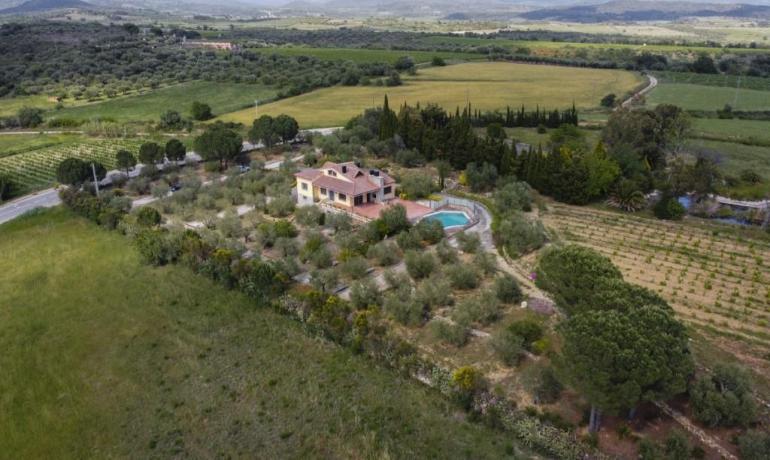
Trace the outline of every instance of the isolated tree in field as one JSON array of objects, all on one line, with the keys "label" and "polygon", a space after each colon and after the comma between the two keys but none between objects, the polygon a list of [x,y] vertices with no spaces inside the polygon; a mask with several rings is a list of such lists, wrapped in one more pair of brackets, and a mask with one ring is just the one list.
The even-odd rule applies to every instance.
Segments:
[{"label": "isolated tree in field", "polygon": [[229,162],[235,159],[242,152],[242,140],[241,136],[221,123],[215,123],[207,128],[205,132],[196,138],[194,144],[195,150],[205,161],[219,161],[221,169],[226,169]]},{"label": "isolated tree in field", "polygon": [[139,149],[138,159],[142,163],[146,165],[155,164],[159,163],[163,161],[164,153],[163,149],[156,143],[152,142],[148,142],[141,145]]},{"label": "isolated tree in field", "polygon": [[665,400],[686,390],[688,378],[693,369],[685,327],[675,319],[669,311],[653,306],[641,306],[627,311],[610,310],[604,311],[591,311],[572,316],[561,326],[564,342],[560,363],[568,382],[588,400],[592,407],[589,428],[593,433],[599,429],[601,412],[618,413],[625,411],[633,411],[640,402]]},{"label": "isolated tree in field", "polygon": [[124,170],[127,174],[134,168],[137,163],[135,156],[129,151],[122,149],[116,153],[116,164],[118,168]]},{"label": "isolated tree in field", "polygon": [[270,115],[264,115],[254,121],[248,133],[248,140],[254,144],[261,143],[268,148],[272,147],[281,139],[276,130],[274,125],[275,121]]},{"label": "isolated tree in field", "polygon": [[415,63],[413,59],[409,56],[401,56],[395,61],[394,68],[399,71],[406,71],[415,67]]},{"label": "isolated tree in field", "polygon": [[193,119],[197,121],[204,121],[213,118],[213,114],[210,105],[196,101],[193,101],[191,108],[191,114]]},{"label": "isolated tree in field", "polygon": [[171,129],[176,130],[184,128],[187,123],[177,111],[169,110],[161,114],[160,121],[160,129]]},{"label": "isolated tree in field", "polygon": [[57,181],[63,184],[72,185],[79,185],[88,180],[92,176],[90,165],[82,160],[77,158],[68,158],[59,163],[56,173]]},{"label": "isolated tree in field", "polygon": [[443,58],[439,56],[434,56],[436,57],[433,57],[431,62],[432,66],[436,66],[441,67],[446,66],[446,62]]},{"label": "isolated tree in field", "polygon": [[715,64],[713,59],[709,56],[704,53],[699,55],[694,62],[690,65],[691,70],[696,73],[713,74],[717,74],[718,70]]},{"label": "isolated tree in field", "polygon": [[20,127],[25,128],[33,128],[43,123],[43,118],[42,116],[43,112],[40,108],[22,107],[17,113],[18,122]]},{"label": "isolated tree in field", "polygon": [[165,155],[168,160],[176,163],[185,159],[186,155],[186,148],[182,142],[177,139],[171,139],[166,143],[165,148]]},{"label": "isolated tree in field", "polygon": [[273,128],[276,135],[285,143],[295,139],[299,131],[299,126],[296,119],[288,115],[282,114],[274,119],[273,124]]},{"label": "isolated tree in field", "polygon": [[611,93],[606,95],[602,98],[600,103],[602,107],[611,108],[615,106],[617,97],[614,93]]}]

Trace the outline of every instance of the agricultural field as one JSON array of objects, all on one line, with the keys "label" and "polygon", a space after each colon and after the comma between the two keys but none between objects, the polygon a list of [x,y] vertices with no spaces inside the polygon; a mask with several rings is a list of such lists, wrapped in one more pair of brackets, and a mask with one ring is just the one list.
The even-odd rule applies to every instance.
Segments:
[{"label": "agricultural field", "polygon": [[276,54],[290,56],[309,56],[325,60],[343,60],[362,63],[387,62],[393,64],[401,57],[410,55],[416,63],[427,63],[437,56],[451,62],[471,60],[485,60],[487,56],[477,53],[460,53],[436,51],[412,51],[369,49],[343,48],[284,47],[259,48],[257,51],[270,54]]},{"label": "agricultural field", "polygon": [[[260,108],[260,114],[278,115],[284,113],[294,116],[303,128],[340,126],[366,109],[382,104],[385,94],[389,97],[391,108],[405,104],[436,103],[449,110],[466,106],[469,100],[474,108],[485,110],[503,109],[507,106],[533,108],[538,105],[542,108],[567,108],[574,102],[578,108],[597,108],[602,97],[609,93],[623,94],[633,89],[643,80],[634,73],[617,70],[578,69],[566,67],[505,63],[470,63],[421,69],[416,77],[404,77],[404,85],[397,87],[384,87],[370,86],[326,88],[266,105]],[[235,121],[250,125],[254,118],[254,110],[244,110],[219,117],[225,121]]]},{"label": "agricultural field", "polygon": [[15,116],[20,108],[27,107],[39,108],[44,110],[53,109],[56,104],[55,100],[44,95],[37,95],[33,96],[5,97],[0,98],[0,117],[6,117]]},{"label": "agricultural field", "polygon": [[770,242],[766,239],[752,239],[738,228],[703,224],[666,222],[591,208],[584,208],[551,203],[549,211],[540,215],[544,223],[557,231],[564,240],[591,247],[610,258],[621,270],[626,280],[656,291],[670,303],[681,319],[752,369],[764,380],[770,375],[770,275],[766,264],[770,257]]},{"label": "agricultural field", "polygon": [[[693,137],[705,138],[733,142],[763,145],[770,146],[770,121],[756,120],[724,119],[698,118],[693,118]],[[766,152],[770,155],[770,149]]]},{"label": "agricultural field", "polygon": [[68,133],[64,134],[10,134],[0,135],[0,158],[58,145],[69,144],[86,141],[86,137],[80,134],[74,133]]},{"label": "agricultural field", "polygon": [[258,451],[264,457],[357,457],[500,458],[530,456],[513,445],[509,435],[465,420],[450,401],[424,386],[322,340],[310,337],[296,322],[269,309],[256,309],[247,297],[231,292],[179,265],[153,269],[141,263],[137,252],[124,236],[101,229],[61,208],[28,216],[0,227],[0,272],[5,273],[4,289],[0,289],[0,369],[0,443],[7,458],[40,458],[248,456]]},{"label": "agricultural field", "polygon": [[141,141],[129,139],[102,139],[68,143],[41,148],[0,158],[0,173],[7,174],[20,189],[21,194],[47,187],[54,183],[56,175],[56,168],[61,161],[67,158],[79,158],[85,160],[92,160],[101,162],[108,170],[115,168],[115,153],[122,148],[137,153]]},{"label": "agricultural field", "polygon": [[770,91],[762,91],[732,87],[724,87],[678,83],[664,83],[659,84],[647,97],[647,103],[653,106],[663,103],[673,104],[688,110],[714,111],[721,109],[728,103],[734,110],[753,111],[770,110]]},{"label": "agricultural field", "polygon": [[255,99],[266,100],[274,98],[277,93],[276,89],[256,84],[195,81],[158,89],[138,96],[128,96],[91,104],[63,109],[46,114],[46,118],[68,118],[83,119],[106,118],[118,121],[157,121],[162,113],[168,110],[176,110],[185,117],[189,117],[192,102],[197,101],[209,104],[214,114],[221,114],[242,109],[248,106],[253,106]]},{"label": "agricultural field", "polygon": [[749,89],[761,91],[770,91],[770,79],[761,77],[741,76],[722,74],[701,74],[690,72],[669,72],[655,72],[655,75],[661,83],[683,83],[699,85],[714,86],[723,87],[733,89]]}]

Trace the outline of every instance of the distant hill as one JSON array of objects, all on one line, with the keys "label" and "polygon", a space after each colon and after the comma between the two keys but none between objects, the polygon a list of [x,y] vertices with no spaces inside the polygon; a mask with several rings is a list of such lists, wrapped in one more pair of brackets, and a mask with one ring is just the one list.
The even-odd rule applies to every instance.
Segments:
[{"label": "distant hill", "polygon": [[91,8],[94,6],[81,0],[27,0],[25,2],[13,7],[0,10],[0,15],[11,14],[20,14],[40,12],[42,11],[60,9],[83,8]]},{"label": "distant hill", "polygon": [[519,16],[526,19],[535,20],[551,20],[571,22],[639,21],[668,20],[675,20],[688,17],[728,17],[757,19],[762,18],[770,18],[770,6],[751,4],[729,3],[704,3],[681,1],[640,1],[618,0],[596,5],[583,5],[540,9],[523,13]]}]

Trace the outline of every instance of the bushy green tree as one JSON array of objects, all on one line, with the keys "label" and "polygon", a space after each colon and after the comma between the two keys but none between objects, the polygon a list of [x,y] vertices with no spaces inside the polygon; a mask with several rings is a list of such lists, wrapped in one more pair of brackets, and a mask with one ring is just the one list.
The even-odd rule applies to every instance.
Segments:
[{"label": "bushy green tree", "polygon": [[195,151],[206,161],[218,161],[220,165],[220,169],[226,169],[229,162],[235,159],[242,152],[242,140],[241,136],[221,123],[216,123],[207,127],[205,131],[195,139],[194,144]]},{"label": "bushy green tree", "polygon": [[91,178],[92,174],[89,164],[82,160],[77,158],[69,158],[60,162],[57,167],[56,176],[59,183],[70,185],[79,185],[85,182]]},{"label": "bushy green tree", "polygon": [[721,426],[746,426],[754,421],[757,412],[752,393],[749,373],[736,365],[716,365],[712,374],[701,377],[695,382],[690,391],[690,399],[696,419],[712,427]]},{"label": "bushy green tree", "polygon": [[139,149],[138,159],[142,163],[146,165],[155,164],[162,162],[164,157],[164,150],[156,143],[152,142],[148,142],[142,144]]},{"label": "bushy green tree", "polygon": [[127,150],[121,149],[116,154],[116,164],[118,168],[124,170],[128,174],[130,170],[132,170],[137,163],[137,161],[133,154]]},{"label": "bushy green tree", "polygon": [[599,427],[601,410],[616,413],[633,409],[642,401],[665,400],[686,390],[688,378],[694,367],[688,347],[688,340],[685,327],[675,319],[669,311],[653,306],[643,306],[629,311],[590,311],[572,316],[561,327],[564,342],[560,362],[569,383],[585,397],[592,405],[590,429],[595,432]]},{"label": "bushy green tree", "polygon": [[213,114],[210,105],[201,102],[193,101],[191,108],[191,114],[193,119],[197,121],[204,121],[213,118]]},{"label": "bushy green tree", "polygon": [[168,160],[176,163],[177,162],[185,160],[186,156],[186,148],[182,142],[177,139],[170,139],[165,145],[165,155]]}]

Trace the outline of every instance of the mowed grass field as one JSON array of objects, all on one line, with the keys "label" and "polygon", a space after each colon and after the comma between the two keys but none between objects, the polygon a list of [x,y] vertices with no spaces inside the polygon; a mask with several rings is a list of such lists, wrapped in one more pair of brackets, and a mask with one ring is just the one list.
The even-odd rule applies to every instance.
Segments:
[{"label": "mowed grass field", "polygon": [[435,57],[440,57],[448,61],[477,60],[486,60],[486,55],[477,53],[461,53],[438,51],[412,51],[369,49],[343,48],[284,47],[283,47],[262,48],[257,51],[264,53],[291,56],[309,56],[324,60],[342,60],[362,63],[387,62],[393,64],[399,57],[409,56],[417,63],[424,63],[429,62]]},{"label": "mowed grass field", "polygon": [[174,110],[189,118],[191,105],[195,101],[203,102],[210,105],[215,115],[238,110],[253,104],[255,99],[263,100],[275,98],[277,91],[273,88],[257,84],[226,83],[218,82],[195,81],[159,89],[142,95],[122,97],[106,101],[48,112],[45,118],[68,118],[83,119],[108,118],[120,121],[158,121],[161,114],[168,110]]},{"label": "mowed grass field", "polygon": [[0,225],[0,384],[0,458],[244,458],[501,458],[514,451],[507,435],[464,420],[454,406],[436,392],[319,339],[310,338],[297,323],[268,309],[256,309],[245,297],[222,288],[182,267],[153,268],[142,265],[128,239],[114,232],[107,232],[59,208]]},{"label": "mowed grass field", "polygon": [[731,105],[734,110],[755,111],[760,110],[770,110],[770,91],[762,91],[747,89],[678,83],[667,83],[663,82],[647,96],[648,103],[654,106],[663,103],[673,104],[688,110],[695,110],[714,111],[722,108],[727,104]]},{"label": "mowed grass field", "polygon": [[754,141],[757,143],[766,143],[770,144],[770,121],[756,120],[724,119],[698,118],[693,118],[693,131],[695,136],[706,136],[719,137],[727,140]]},{"label": "mowed grass field", "polygon": [[[443,67],[433,67],[419,71],[417,77],[404,77],[404,85],[397,87],[384,87],[368,86],[327,88],[268,104],[260,108],[260,114],[278,115],[284,113],[294,116],[303,128],[340,126],[367,108],[381,105],[386,94],[389,98],[391,107],[396,108],[405,103],[418,104],[436,103],[449,110],[465,106],[469,100],[474,108],[484,110],[503,109],[507,106],[534,108],[538,105],[542,108],[569,108],[573,102],[580,108],[597,107],[603,96],[609,93],[623,94],[637,86],[643,80],[637,74],[619,70],[582,69],[540,65],[486,62],[482,63],[466,63]],[[249,109],[224,115],[221,119],[225,121],[235,121],[250,125],[254,118],[254,111]]]}]

